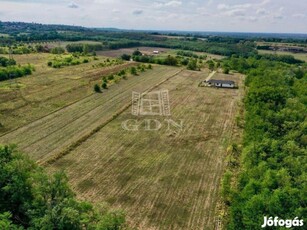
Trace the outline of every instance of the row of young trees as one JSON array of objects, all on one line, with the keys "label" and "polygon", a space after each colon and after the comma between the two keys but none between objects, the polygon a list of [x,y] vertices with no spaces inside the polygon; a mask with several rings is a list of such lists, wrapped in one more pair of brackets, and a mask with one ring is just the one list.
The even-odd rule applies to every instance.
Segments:
[{"label": "row of young trees", "polygon": [[[126,61],[132,60],[137,62],[148,63],[158,64],[161,65],[178,66],[183,65],[181,66],[186,66],[188,70],[194,70],[194,71],[198,70],[202,67],[204,63],[202,59],[194,58],[194,56],[192,55],[186,54],[185,56],[181,55],[174,56],[170,55],[164,56],[143,55],[139,50],[135,50],[132,55],[124,54],[120,57],[124,60],[128,60]],[[185,55],[185,50],[184,53],[180,53]],[[200,56],[195,55],[198,57]]]},{"label": "row of young trees", "polygon": [[122,229],[125,221],[124,213],[119,211],[109,211],[106,206],[96,207],[89,203],[78,201],[69,186],[66,175],[62,172],[51,175],[47,174],[43,169],[30,160],[23,154],[18,153],[14,147],[4,146],[0,146],[0,229],[14,230],[31,229],[36,230],[40,229],[51,230],[55,229],[62,230],[70,230],[68,229],[81,230],[85,229],[92,230],[96,229],[107,230],[117,230]]},{"label": "row of young trees", "polygon": [[29,75],[31,75],[34,70],[35,70],[33,66],[28,64],[28,65],[23,66],[17,65],[19,66],[13,65],[15,66],[9,66],[4,68],[0,68],[0,81],[1,81],[18,78],[21,77]]},{"label": "row of young trees", "polygon": [[9,66],[16,65],[16,61],[15,60],[10,58],[11,59],[4,57],[0,57],[0,67],[5,67]]},{"label": "row of young trees", "polygon": [[73,53],[75,52],[84,53],[86,54],[91,52],[100,51],[104,49],[105,47],[101,44],[88,44],[76,43],[74,44],[69,44],[66,46],[66,50],[69,52]]},{"label": "row of young trees", "polygon": [[32,53],[36,51],[34,47],[28,45],[20,44],[15,44],[11,46],[6,46],[0,47],[0,54],[10,54],[8,53],[15,54],[27,54]]},{"label": "row of young trees", "polygon": [[198,58],[200,59],[204,59],[204,61],[207,57],[207,55],[199,55],[193,52],[189,51],[184,51],[180,50],[182,51],[177,51],[177,55],[180,56],[188,57],[198,59]]},{"label": "row of young trees", "polygon": [[226,56],[230,56],[234,54],[247,57],[252,54],[256,54],[257,52],[255,46],[252,42],[245,42],[235,44],[231,43],[231,44],[223,42],[207,42],[199,40],[188,40],[172,39],[168,39],[164,41],[135,41],[119,40],[108,43],[108,47],[111,49],[115,49],[133,47],[145,46],[152,47],[156,47],[176,49],[192,51],[205,52],[213,54],[221,55]]},{"label": "row of young trees", "polygon": [[109,74],[108,76],[104,76],[102,79],[102,83],[101,85],[97,84],[94,85],[94,91],[97,93],[101,93],[102,91],[103,90],[108,89],[109,84],[113,83],[111,82],[117,83],[122,79],[127,80],[128,75],[136,76],[140,73],[147,71],[145,70],[150,70],[153,68],[151,64],[146,65],[142,64],[141,64],[136,67],[133,66],[129,68],[125,69],[122,70],[114,74]]},{"label": "row of young trees", "polygon": [[260,229],[263,222],[264,216],[291,220],[297,217],[301,219],[307,216],[307,179],[306,175],[307,169],[307,122],[306,118],[307,110],[307,65],[289,64],[279,57],[273,58],[251,57],[244,59],[237,57],[232,57],[222,63],[226,67],[247,74],[246,82],[247,92],[244,102],[246,111],[245,115],[243,147],[234,146],[228,170],[225,174],[222,184],[222,195],[228,208],[227,229],[235,230],[254,229]]},{"label": "row of young trees", "polygon": [[87,63],[90,62],[90,58],[88,57],[83,57],[80,55],[76,55],[76,54],[74,55],[68,55],[58,56],[54,58],[50,61],[48,61],[47,65],[50,67],[56,68],[60,68],[64,66],[69,66],[78,65],[83,63]]}]

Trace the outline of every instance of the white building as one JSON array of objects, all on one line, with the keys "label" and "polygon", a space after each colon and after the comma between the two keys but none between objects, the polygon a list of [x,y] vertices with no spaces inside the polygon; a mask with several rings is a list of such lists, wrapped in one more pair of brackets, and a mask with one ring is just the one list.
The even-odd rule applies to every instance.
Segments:
[{"label": "white building", "polygon": [[234,81],[226,80],[217,80],[211,79],[213,80],[209,80],[205,82],[206,85],[211,86],[222,88],[235,88],[235,83]]}]

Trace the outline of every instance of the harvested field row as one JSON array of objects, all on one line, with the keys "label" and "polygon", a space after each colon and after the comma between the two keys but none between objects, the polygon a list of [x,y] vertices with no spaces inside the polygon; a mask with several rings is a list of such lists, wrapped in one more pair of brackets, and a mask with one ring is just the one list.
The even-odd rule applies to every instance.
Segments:
[{"label": "harvested field row", "polygon": [[[170,131],[164,120],[170,117],[132,116],[128,110],[112,121],[70,153],[47,168],[52,171],[65,169],[72,185],[80,198],[92,201],[96,203],[107,201],[113,206],[125,209],[128,215],[128,220],[131,225],[140,229],[214,229],[215,208],[218,197],[218,190],[221,176],[223,172],[226,149],[236,132],[235,117],[239,102],[242,97],[242,90],[208,88],[197,87],[198,83],[206,78],[203,73],[184,71],[161,85],[157,89],[168,89],[170,94],[172,119],[177,122],[183,119],[183,130],[172,127]],[[158,131],[146,131],[142,127],[137,131],[127,131],[122,128],[122,123],[130,119],[135,119],[139,122],[149,119],[155,119],[161,122],[162,128]],[[242,77],[237,75],[218,75],[219,78],[226,78],[234,80],[242,87]]]},{"label": "harvested field row", "polygon": [[166,48],[150,47],[137,47],[133,48],[126,48],[114,50],[100,51],[97,52],[98,55],[107,56],[105,57],[110,57],[114,58],[121,57],[121,55],[126,54],[132,55],[133,52],[138,49],[139,50],[143,53],[146,54],[151,54],[156,50],[163,53],[170,51],[171,50]]},{"label": "harvested field row", "polygon": [[[0,129],[0,135],[25,125],[50,113],[60,109],[66,106],[90,95],[93,94],[93,85],[100,82],[101,77],[110,74],[116,73],[121,70],[138,64],[134,63],[125,63],[120,65],[101,68],[93,68],[91,64],[86,64],[74,67],[66,67],[62,69],[51,69],[46,72],[43,70],[39,70],[31,76],[23,78],[17,79],[18,84],[24,86],[18,89],[2,90],[0,88],[0,119],[4,128]],[[10,85],[12,83],[5,83]]]},{"label": "harvested field row", "polygon": [[[170,49],[166,48],[152,47],[137,47],[133,48],[125,48],[113,50],[101,51],[97,52],[98,55],[106,56],[107,57],[118,58],[122,56],[124,54],[132,55],[135,50],[138,50],[144,54],[149,55],[153,55],[153,51],[159,51],[159,53],[158,55],[154,54],[157,56],[177,55],[178,50]],[[224,58],[224,56],[211,54],[210,53],[200,52],[194,52],[195,54],[200,55],[205,55],[210,59],[220,59]]]},{"label": "harvested field row", "polygon": [[0,138],[0,143],[16,143],[22,151],[29,154],[32,158],[37,160],[51,156],[61,151],[71,144],[79,140],[82,136],[91,131],[114,115],[119,110],[128,103],[130,103],[132,91],[144,91],[180,71],[178,68],[160,67],[155,67],[155,69],[130,78],[129,80],[120,82],[119,84],[115,85],[109,90],[102,94],[94,94],[58,111],[7,134]]}]

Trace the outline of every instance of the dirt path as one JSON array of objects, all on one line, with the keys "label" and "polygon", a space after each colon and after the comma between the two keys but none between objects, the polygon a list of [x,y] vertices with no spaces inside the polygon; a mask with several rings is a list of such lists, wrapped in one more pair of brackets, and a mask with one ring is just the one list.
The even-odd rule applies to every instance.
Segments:
[{"label": "dirt path", "polygon": [[208,81],[218,72],[214,71],[210,73],[208,77],[207,77],[205,81],[207,82]]}]

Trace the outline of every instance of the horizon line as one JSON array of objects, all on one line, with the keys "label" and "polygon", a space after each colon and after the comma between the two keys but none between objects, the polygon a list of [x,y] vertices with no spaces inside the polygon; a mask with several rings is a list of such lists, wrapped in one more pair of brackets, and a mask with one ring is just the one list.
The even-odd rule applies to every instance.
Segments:
[{"label": "horizon line", "polygon": [[39,24],[49,26],[47,25],[59,26],[63,26],[80,27],[88,29],[102,29],[100,30],[107,29],[112,29],[122,31],[132,31],[153,32],[175,32],[196,33],[224,33],[245,34],[265,34],[294,35],[306,35],[306,39],[307,37],[307,32],[259,32],[261,31],[256,32],[248,31],[250,32],[236,31],[216,31],[196,30],[190,30],[170,29],[139,29],[125,28],[111,27],[113,26],[107,27],[96,27],[77,25],[73,24],[71,25],[67,24],[47,23],[36,22],[16,21],[4,21],[0,20],[0,23],[16,23],[35,24]]}]

